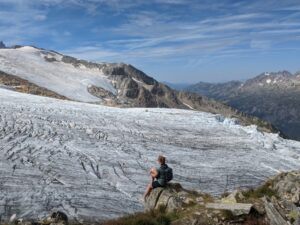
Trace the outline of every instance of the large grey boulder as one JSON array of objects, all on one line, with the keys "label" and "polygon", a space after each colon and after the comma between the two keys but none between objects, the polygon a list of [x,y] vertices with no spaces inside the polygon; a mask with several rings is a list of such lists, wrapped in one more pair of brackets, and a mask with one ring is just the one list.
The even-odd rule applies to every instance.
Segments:
[{"label": "large grey boulder", "polygon": [[234,191],[227,196],[221,199],[221,202],[224,203],[237,203],[238,201],[238,199],[243,199],[245,198],[240,190],[236,190]]},{"label": "large grey boulder", "polygon": [[176,211],[182,208],[183,205],[186,200],[186,198],[182,197],[184,191],[180,185],[181,184],[169,183],[166,187],[162,188],[157,188],[153,189],[149,196],[145,199],[145,201],[144,205],[145,211],[148,211],[161,208],[161,207],[165,209],[167,212],[171,212]]},{"label": "large grey boulder", "polygon": [[253,206],[252,204],[238,203],[207,203],[206,206],[207,209],[225,210],[227,210],[231,211],[234,216],[248,215],[250,212]]},{"label": "large grey boulder", "polygon": [[149,211],[155,209],[158,201],[161,195],[161,194],[164,190],[165,189],[158,187],[160,188],[157,188],[153,189],[149,196],[145,199],[144,205],[145,211]]}]

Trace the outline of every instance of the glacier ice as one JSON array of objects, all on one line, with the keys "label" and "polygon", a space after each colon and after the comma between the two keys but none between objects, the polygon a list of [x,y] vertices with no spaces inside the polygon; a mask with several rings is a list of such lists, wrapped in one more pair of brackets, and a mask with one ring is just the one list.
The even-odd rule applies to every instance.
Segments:
[{"label": "glacier ice", "polygon": [[217,194],[222,193],[227,185],[229,190],[240,187],[246,187],[258,185],[267,177],[275,174],[280,171],[300,168],[300,142],[285,140],[277,135],[259,132],[255,126],[244,127],[217,115],[189,110],[169,109],[148,109],[140,108],[122,109],[23,94],[0,88],[0,197],[0,209],[2,219],[9,219],[14,213],[19,218],[38,218],[49,214],[51,210],[62,210],[72,219],[81,220],[101,220],[119,216],[144,209],[139,200],[149,180],[148,169],[155,165],[156,157],[160,154],[166,155],[169,165],[173,168],[176,182],[180,182],[184,187]]}]

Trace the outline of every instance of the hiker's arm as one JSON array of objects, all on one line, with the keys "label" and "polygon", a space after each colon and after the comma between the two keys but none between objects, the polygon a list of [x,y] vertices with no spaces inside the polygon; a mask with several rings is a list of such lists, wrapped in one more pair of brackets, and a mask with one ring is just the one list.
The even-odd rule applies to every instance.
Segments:
[{"label": "hiker's arm", "polygon": [[150,174],[152,178],[156,178],[158,176],[158,172],[156,168],[152,168],[150,171]]}]

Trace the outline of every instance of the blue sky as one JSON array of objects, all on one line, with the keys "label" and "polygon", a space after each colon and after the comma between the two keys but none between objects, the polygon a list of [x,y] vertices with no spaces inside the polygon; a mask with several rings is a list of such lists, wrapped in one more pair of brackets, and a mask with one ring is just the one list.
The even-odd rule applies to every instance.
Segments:
[{"label": "blue sky", "polygon": [[32,45],[57,51],[80,58],[100,62],[125,62],[133,65],[159,80],[172,82],[191,83],[200,81],[219,82],[238,79],[242,80],[266,71],[288,70],[292,72],[300,71],[300,0],[246,0],[242,1],[224,0],[97,0],[0,0],[0,39],[9,45],[17,44]]}]

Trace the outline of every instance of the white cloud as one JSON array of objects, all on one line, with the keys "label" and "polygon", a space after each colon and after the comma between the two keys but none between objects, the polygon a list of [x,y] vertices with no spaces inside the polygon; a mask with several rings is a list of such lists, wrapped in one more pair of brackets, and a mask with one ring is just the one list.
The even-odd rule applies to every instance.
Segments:
[{"label": "white cloud", "polygon": [[34,16],[34,19],[37,21],[43,21],[47,19],[47,16],[42,14],[38,14]]},{"label": "white cloud", "polygon": [[[285,4],[271,5],[269,0],[265,2],[268,7],[258,7],[259,1],[246,1],[228,5],[228,1],[219,2],[188,0],[152,0],[156,4],[162,4],[162,10],[158,11],[153,8],[149,7],[149,1],[137,0],[54,0],[0,0],[0,4],[10,5],[12,9],[8,10],[0,9],[0,34],[2,38],[17,42],[28,40],[47,34],[63,43],[64,38],[70,38],[77,33],[55,31],[55,25],[46,24],[48,10],[55,6],[66,10],[71,7],[85,8],[92,20],[101,11],[106,6],[117,13],[123,12],[121,21],[113,27],[92,27],[93,34],[101,37],[104,33],[112,36],[114,40],[101,40],[101,46],[95,41],[88,45],[83,43],[77,48],[65,49],[66,53],[82,58],[96,60],[106,59],[110,60],[143,59],[150,59],[154,57],[163,58],[172,58],[188,56],[202,57],[213,52],[224,55],[240,54],[244,52],[233,51],[229,53],[224,51],[243,45],[251,47],[253,51],[267,50],[271,51],[274,44],[287,41],[300,36],[300,26],[298,22],[299,12],[291,13],[285,16],[277,17],[277,10]],[[289,9],[295,5],[295,1],[287,1],[284,6]],[[215,14],[211,16],[202,16],[210,10],[214,10]],[[176,12],[172,12],[172,7],[176,7]],[[140,6],[139,10],[133,10]]]}]

